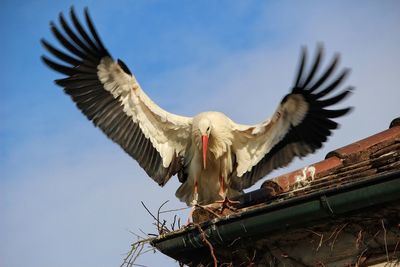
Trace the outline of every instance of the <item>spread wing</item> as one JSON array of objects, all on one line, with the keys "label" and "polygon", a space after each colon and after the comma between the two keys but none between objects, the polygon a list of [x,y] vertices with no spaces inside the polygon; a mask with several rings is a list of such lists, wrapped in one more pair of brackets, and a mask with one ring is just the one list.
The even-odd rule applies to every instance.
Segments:
[{"label": "spread wing", "polygon": [[172,114],[157,106],[143,91],[133,75],[121,60],[114,61],[109,53],[102,43],[91,21],[87,9],[85,9],[85,18],[88,31],[84,28],[71,7],[70,16],[74,27],[68,24],[61,12],[59,20],[63,32],[53,23],[51,23],[51,31],[67,52],[61,51],[42,38],[42,44],[57,60],[42,56],[43,61],[52,69],[67,76],[54,82],[63,87],[66,94],[70,96],[82,113],[106,134],[111,139],[122,147],[129,155],[135,159],[151,178],[161,185],[164,185],[170,177],[179,171],[183,162],[182,158],[189,141],[192,119]]},{"label": "spread wing", "polygon": [[284,97],[271,119],[253,126],[235,125],[235,140],[233,149],[236,156],[236,170],[233,174],[230,181],[231,185],[234,189],[241,190],[249,187],[274,169],[285,166],[291,162],[294,157],[303,157],[319,149],[331,134],[334,129],[338,128],[338,123],[333,120],[349,112],[352,108],[331,109],[332,106],[340,102],[350,94],[352,88],[348,87],[339,93],[332,96],[333,92],[338,88],[348,74],[349,70],[345,69],[331,80],[340,56],[335,56],[332,62],[320,76],[316,76],[323,53],[323,48],[319,46],[315,59],[308,74],[304,70],[308,53],[304,47],[302,51],[301,62],[292,92]]}]

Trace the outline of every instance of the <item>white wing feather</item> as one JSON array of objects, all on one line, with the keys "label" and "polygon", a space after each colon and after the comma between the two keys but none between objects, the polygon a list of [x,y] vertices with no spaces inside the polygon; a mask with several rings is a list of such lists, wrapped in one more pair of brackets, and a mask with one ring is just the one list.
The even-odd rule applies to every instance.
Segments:
[{"label": "white wing feather", "polygon": [[161,155],[163,162],[163,167],[167,168],[170,164],[174,156],[183,155],[187,146],[187,141],[190,140],[190,128],[192,119],[188,117],[180,116],[170,113],[164,110],[157,105],[146,95],[133,75],[130,75],[123,71],[119,64],[108,57],[103,58],[98,66],[98,76],[104,87],[108,91],[117,99],[119,99],[123,107],[125,113],[130,116],[135,123],[137,122],[145,137],[149,139],[155,148]]},{"label": "white wing feather", "polygon": [[237,176],[240,177],[246,172],[250,172],[255,165],[277,144],[285,137],[291,126],[297,126],[304,118],[308,110],[308,104],[301,95],[293,95],[284,105],[280,105],[272,118],[265,121],[265,122],[252,126],[235,124],[234,130],[236,140],[240,140],[238,142],[234,142],[233,147],[236,154],[237,168]]},{"label": "white wing feather", "polygon": [[239,190],[247,188],[276,168],[283,167],[292,161],[294,157],[302,157],[319,149],[338,125],[333,119],[340,117],[349,112],[352,108],[336,109],[328,109],[332,106],[340,102],[351,93],[352,88],[348,87],[337,95],[332,96],[328,95],[337,88],[344,79],[348,73],[347,68],[332,81],[326,84],[337,65],[338,56],[335,57],[330,65],[320,76],[316,75],[323,52],[322,45],[318,50],[313,64],[309,72],[305,74],[304,70],[307,54],[304,48],[297,78],[290,94],[284,97],[271,119],[263,123],[252,126],[234,124],[235,141],[233,147],[236,158],[237,167],[230,180],[232,188]]},{"label": "white wing feather", "polygon": [[148,175],[161,185],[165,184],[171,176],[182,171],[183,163],[183,158],[186,149],[190,143],[191,118],[179,116],[167,112],[155,104],[150,99],[143,91],[134,77],[122,61],[114,61],[109,53],[102,43],[89,16],[87,8],[85,10],[86,30],[81,24],[72,7],[69,14],[73,23],[73,28],[69,25],[61,12],[59,18],[62,31],[52,22],[51,29],[54,35],[68,53],[58,49],[46,41],[42,40],[43,45],[58,61],[42,56],[43,61],[51,68],[65,75],[64,79],[59,79],[55,82],[64,88],[65,93],[69,95],[83,114],[105,133],[108,137],[121,146],[129,155],[135,159]]}]

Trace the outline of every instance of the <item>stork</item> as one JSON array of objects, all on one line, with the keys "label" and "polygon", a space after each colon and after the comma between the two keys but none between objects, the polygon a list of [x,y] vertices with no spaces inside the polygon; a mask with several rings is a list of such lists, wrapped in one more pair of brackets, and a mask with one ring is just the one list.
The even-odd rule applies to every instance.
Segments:
[{"label": "stork", "polygon": [[351,93],[352,87],[348,86],[332,97],[332,94],[342,83],[350,70],[344,68],[339,74],[334,75],[340,55],[335,55],[327,68],[318,75],[324,48],[319,46],[314,60],[306,72],[307,50],[303,47],[298,73],[290,93],[283,98],[272,117],[256,125],[243,125],[234,122],[221,112],[204,112],[192,117],[179,116],[166,111],[153,102],[143,91],[135,77],[121,60],[114,60],[103,44],[97,33],[86,8],[84,12],[86,27],[82,24],[71,7],[70,14],[72,24],[67,22],[62,13],[58,16],[61,28],[52,22],[50,24],[51,32],[66,50],[60,50],[44,39],[41,40],[42,44],[57,60],[42,55],[42,60],[52,69],[67,76],[56,80],[56,84],[64,88],[65,93],[70,96],[82,113],[127,153],[161,186],[165,185],[172,176],[176,175],[182,184],[176,191],[176,196],[188,205],[198,204],[203,205],[235,196],[251,186],[274,169],[288,165],[296,157],[303,157],[318,150],[339,124],[333,120],[348,113],[352,108],[333,109],[330,107],[340,102]]}]

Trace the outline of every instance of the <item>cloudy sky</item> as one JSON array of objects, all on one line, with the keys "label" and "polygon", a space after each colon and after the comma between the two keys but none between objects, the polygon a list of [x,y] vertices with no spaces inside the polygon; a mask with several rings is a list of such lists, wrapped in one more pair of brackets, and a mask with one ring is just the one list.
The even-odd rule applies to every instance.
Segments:
[{"label": "cloudy sky", "polygon": [[[80,14],[83,7],[88,6],[102,39],[113,56],[123,59],[135,74],[145,91],[161,106],[171,112],[191,116],[206,110],[219,110],[241,123],[257,123],[272,114],[281,98],[287,93],[293,81],[301,45],[305,45],[312,51],[318,42],[323,42],[326,48],[326,62],[336,51],[342,54],[341,66],[352,68],[352,73],[346,83],[357,88],[345,104],[355,106],[355,111],[339,121],[342,125],[321,151],[301,161],[297,160],[287,168],[272,173],[269,178],[323,159],[327,152],[386,129],[392,119],[400,115],[400,1],[323,1],[165,1],[140,0],[130,1],[21,1],[1,0],[0,5],[0,28],[2,59],[0,93],[0,265],[7,267],[48,267],[119,266],[134,237],[130,232],[156,233],[151,218],[141,206],[141,200],[152,210],[156,210],[163,201],[170,200],[166,208],[185,207],[173,197],[179,183],[173,178],[163,189],[154,183],[137,164],[82,116],[73,104],[52,81],[60,75],[44,67],[39,58],[44,51],[38,41],[43,37],[54,42],[49,30],[49,20],[56,20],[59,11],[67,12],[72,3]],[[143,254],[137,263],[149,266],[176,266],[175,262],[160,253],[150,253]],[[186,210],[179,215],[186,221]]]}]

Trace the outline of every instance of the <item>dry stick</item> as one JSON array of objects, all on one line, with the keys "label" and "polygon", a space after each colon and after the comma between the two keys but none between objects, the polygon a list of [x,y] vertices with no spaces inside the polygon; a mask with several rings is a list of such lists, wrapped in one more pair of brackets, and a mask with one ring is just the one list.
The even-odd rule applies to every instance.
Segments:
[{"label": "dry stick", "polygon": [[[142,205],[146,210],[157,223],[157,225],[156,225],[159,232],[161,235],[160,230],[159,226],[162,225],[158,218],[155,217],[146,206],[142,200],[141,203]],[[169,231],[168,229],[165,230]]]},{"label": "dry stick", "polygon": [[150,248],[144,251],[139,253],[139,257],[140,256],[144,254],[152,251],[155,252],[155,249],[154,248]]},{"label": "dry stick", "polygon": [[381,219],[381,223],[384,231],[384,239],[385,247],[387,262],[389,262],[389,256],[387,244],[387,234],[383,219]]},{"label": "dry stick", "polygon": [[202,241],[206,243],[210,250],[211,255],[213,259],[214,265],[214,267],[216,267],[218,266],[218,262],[214,252],[214,249],[212,245],[208,240],[205,233],[199,224],[193,223],[194,226],[199,230]]},{"label": "dry stick", "polygon": [[[140,243],[140,245],[139,243],[135,250],[135,253],[132,254],[129,259],[127,263],[127,267],[129,267],[137,264],[133,263],[136,261],[138,257],[142,254],[141,251],[142,251],[144,247],[144,243]],[[136,252],[137,251],[139,252]]]},{"label": "dry stick", "polygon": [[[134,232],[130,230],[128,230],[128,232],[135,236],[139,239],[144,239],[144,237],[143,237],[138,234],[137,234]],[[147,235],[146,233],[145,235]]]},{"label": "dry stick", "polygon": [[316,251],[320,250],[319,249],[322,245],[324,235],[316,232],[310,229],[305,229],[308,231],[320,237],[320,241],[318,247],[317,246]]},{"label": "dry stick", "polygon": [[142,200],[141,203],[142,205],[151,216],[151,218],[152,216],[154,220],[159,221],[157,219],[150,211],[146,206]]},{"label": "dry stick", "polygon": [[227,247],[229,247],[233,246],[235,242],[241,239],[241,237],[238,237],[232,241]]},{"label": "dry stick", "polygon": [[202,209],[209,212],[214,215],[218,218],[222,217],[221,216],[221,215],[215,212],[209,208],[196,204],[195,207]]},{"label": "dry stick", "polygon": [[[123,263],[119,266],[122,267],[126,264],[128,265],[126,266],[133,266],[131,265],[135,262],[133,261],[132,263],[132,258],[138,253],[136,253],[140,245],[144,248],[144,244],[149,242],[153,240],[153,238],[146,238],[148,239],[143,239],[136,242],[131,245],[132,248],[131,249],[127,254],[127,255],[124,259]],[[136,259],[138,257],[135,257],[135,261]],[[141,249],[139,252],[140,253]]]},{"label": "dry stick", "polygon": [[371,238],[376,241],[375,238],[379,235],[381,230],[378,230],[377,233],[375,233],[373,237]]},{"label": "dry stick", "polygon": [[159,233],[160,235],[164,233],[164,229],[166,232],[169,232],[168,228],[166,226],[166,220],[163,220],[163,223],[161,224]]},{"label": "dry stick", "polygon": [[356,249],[359,249],[360,248],[360,244],[362,243],[363,234],[363,230],[360,230],[358,233],[356,241]]},{"label": "dry stick", "polygon": [[182,208],[173,209],[162,211],[161,210],[160,214],[172,212],[184,210],[192,208],[190,207],[184,207]]},{"label": "dry stick", "polygon": [[333,249],[335,242],[337,238],[340,233],[344,228],[345,227],[349,224],[347,223],[345,223],[337,232],[331,246],[331,251],[333,251]]},{"label": "dry stick", "polygon": [[251,259],[248,257],[247,257],[249,261],[249,265],[247,266],[253,266],[254,262],[253,262],[256,256],[256,250],[254,250],[253,257]]},{"label": "dry stick", "polygon": [[149,233],[145,233],[142,229],[139,228],[139,231],[148,237],[153,236],[157,236],[157,235]]},{"label": "dry stick", "polygon": [[361,253],[357,260],[356,265],[356,267],[359,267],[361,263],[362,265],[364,261],[362,262],[361,262],[363,254],[369,249],[367,248],[365,248]]},{"label": "dry stick", "polygon": [[339,227],[335,227],[335,228],[331,235],[324,241],[323,240],[324,243],[329,241],[335,234],[338,228]]},{"label": "dry stick", "polygon": [[392,258],[393,261],[395,259],[396,255],[395,255],[399,244],[400,242],[400,238],[396,243],[393,253]]},{"label": "dry stick", "polygon": [[[157,219],[158,223],[160,221],[159,219],[160,215],[160,211],[163,206],[169,202],[169,200],[168,200],[164,202],[160,205],[160,206],[157,212]],[[159,229],[159,234],[161,234],[165,231],[162,230],[165,228],[165,224],[166,222],[164,219],[163,223]]]},{"label": "dry stick", "polygon": [[133,243],[135,244],[132,244],[132,247],[130,251],[128,252],[126,258],[125,256],[123,263],[119,266],[122,267],[126,264],[129,265],[130,260],[131,256],[131,255],[135,253],[137,249],[137,246],[134,245],[137,243]]},{"label": "dry stick", "polygon": [[141,243],[140,246],[140,248],[138,252],[133,259],[133,260],[128,262],[128,266],[132,266],[136,260],[140,255],[142,250],[143,250],[144,246],[144,243]]},{"label": "dry stick", "polygon": [[174,231],[175,229],[175,225],[177,217],[177,216],[175,213],[174,217],[173,222],[170,226],[171,226],[171,230]]},{"label": "dry stick", "polygon": [[[139,235],[129,230],[129,232],[142,239],[130,245],[133,246],[128,253],[120,267],[124,266],[126,263],[126,266],[143,266],[145,265],[134,264],[138,257],[143,254],[148,252],[154,250],[153,248],[142,252],[146,243],[147,243],[154,239],[149,237],[151,234],[147,234],[143,232],[140,228],[139,230],[143,233],[150,238],[144,239]],[[166,226],[166,220],[163,220],[163,223],[160,222],[160,216],[162,207],[170,201],[167,200],[158,208],[157,217],[152,214],[142,200],[141,203],[145,209],[156,222],[153,224],[157,227],[159,234],[166,232],[171,232]],[[176,218],[176,214],[174,218],[174,223],[171,225],[173,229],[175,224]],[[180,222],[178,219],[178,224],[180,227]]]},{"label": "dry stick", "polygon": [[[256,250],[254,250],[253,257],[251,258],[246,255],[247,261],[248,259],[248,263],[247,267],[253,266],[254,264],[254,262],[253,262],[256,256]],[[244,262],[240,265],[245,264],[246,264],[246,262]]]}]

